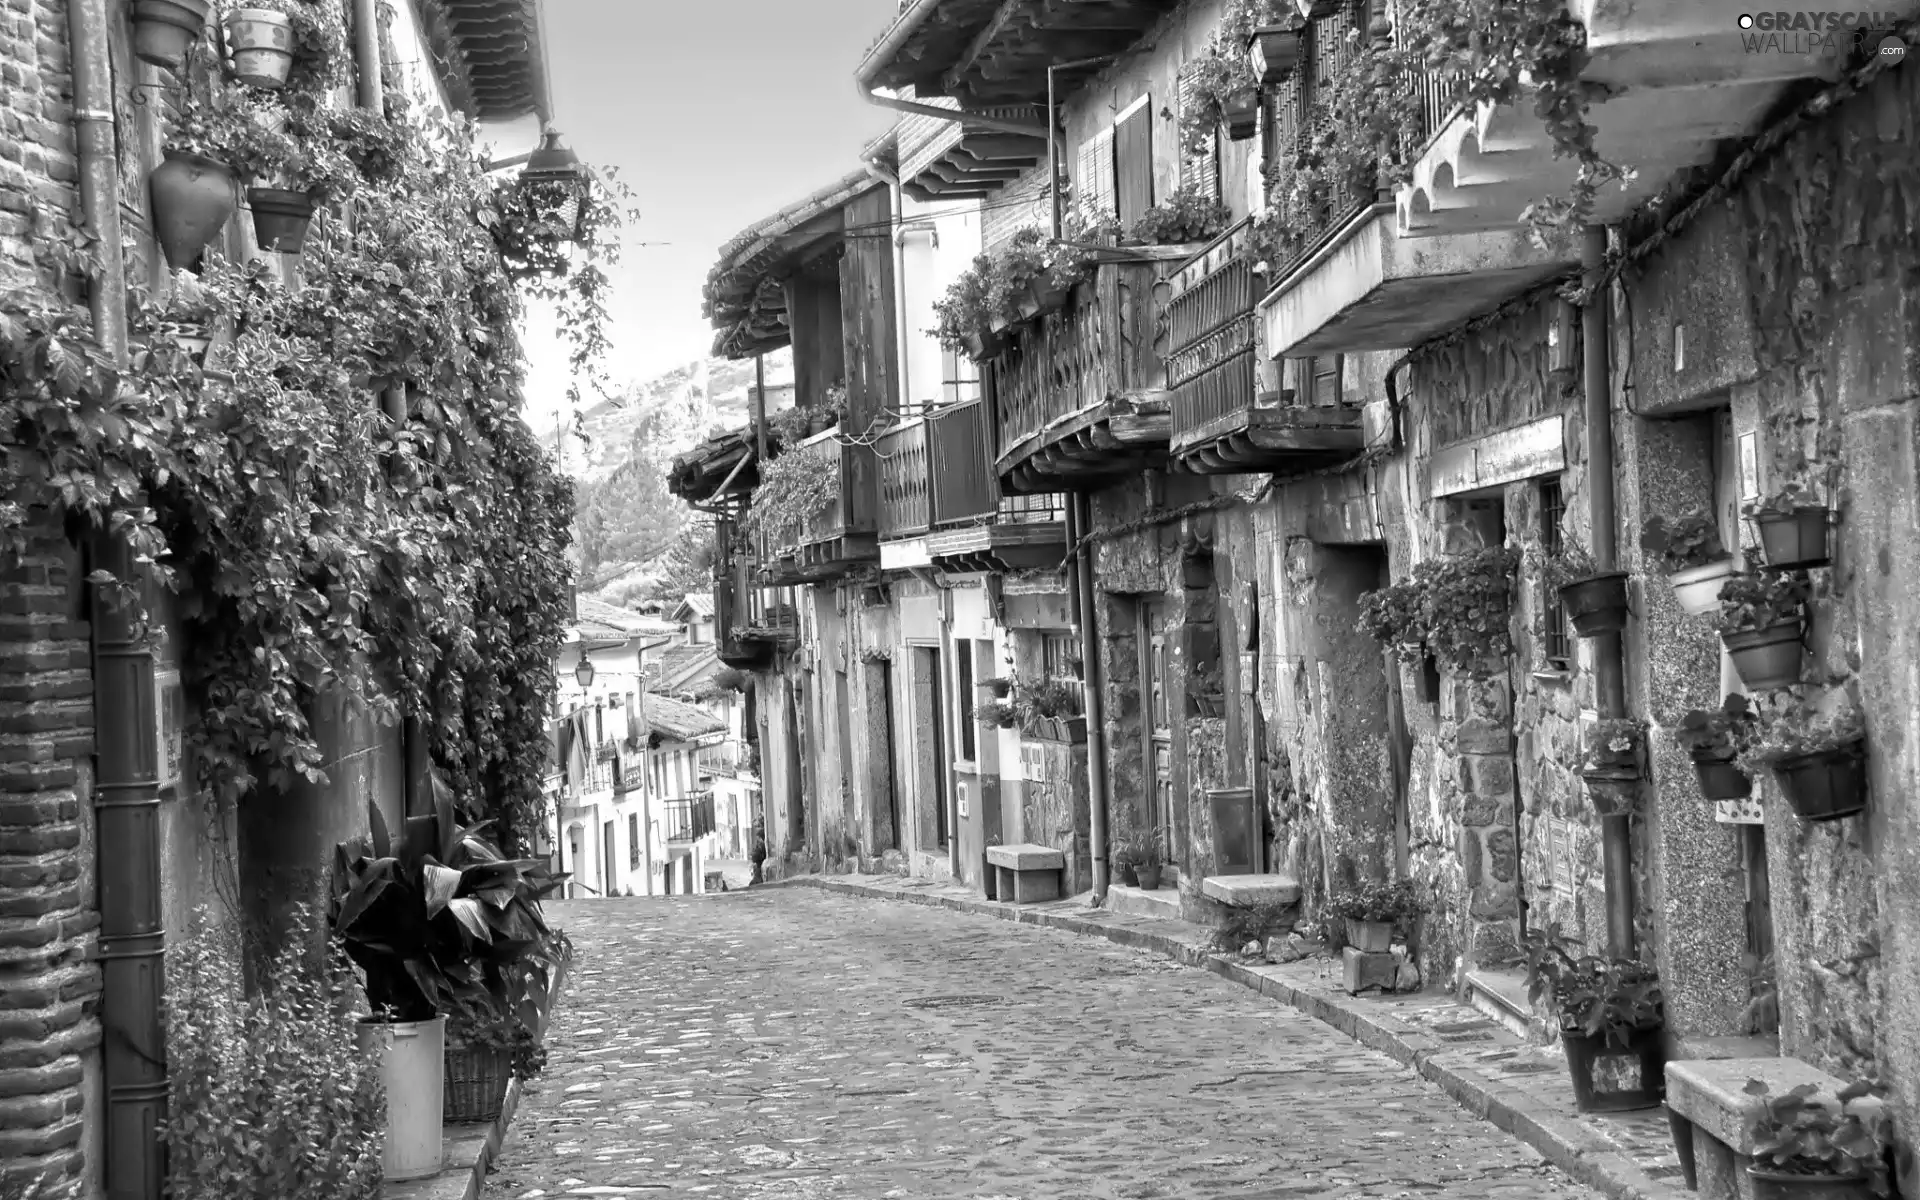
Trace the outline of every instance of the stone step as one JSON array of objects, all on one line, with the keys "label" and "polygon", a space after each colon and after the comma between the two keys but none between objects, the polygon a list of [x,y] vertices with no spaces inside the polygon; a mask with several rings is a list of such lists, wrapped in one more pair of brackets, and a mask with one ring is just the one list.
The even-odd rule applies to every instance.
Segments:
[{"label": "stone step", "polygon": [[1466,999],[1472,1007],[1521,1038],[1541,1043],[1547,1040],[1542,1024],[1534,1015],[1527,997],[1527,986],[1524,972],[1483,969],[1469,971],[1466,976]]},{"label": "stone step", "polygon": [[1260,874],[1256,875],[1227,875],[1202,878],[1200,892],[1208,898],[1232,907],[1248,907],[1265,903],[1292,904],[1299,902],[1300,886],[1296,880],[1284,874]]},{"label": "stone step", "polygon": [[1180,920],[1181,908],[1178,889],[1164,887],[1152,890],[1118,884],[1110,884],[1103,907],[1107,911],[1119,914],[1170,920]]}]

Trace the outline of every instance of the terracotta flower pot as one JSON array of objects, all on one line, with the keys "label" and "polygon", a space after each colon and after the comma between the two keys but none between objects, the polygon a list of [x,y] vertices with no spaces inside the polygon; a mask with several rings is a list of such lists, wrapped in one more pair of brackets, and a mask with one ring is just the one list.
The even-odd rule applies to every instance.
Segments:
[{"label": "terracotta flower pot", "polygon": [[1559,596],[1574,632],[1580,637],[1594,637],[1624,629],[1628,613],[1627,572],[1608,572],[1573,582],[1559,589]]},{"label": "terracotta flower pot", "polygon": [[1632,812],[1640,792],[1641,778],[1638,772],[1619,768],[1603,768],[1581,772],[1588,796],[1597,814],[1603,817],[1625,815]]},{"label": "terracotta flower pot", "polygon": [[1258,93],[1252,89],[1247,89],[1226,98],[1222,103],[1222,118],[1231,141],[1242,141],[1253,138],[1257,132],[1259,111]]},{"label": "terracotta flower pot", "polygon": [[235,75],[240,81],[263,89],[278,90],[286,85],[292,69],[294,39],[291,21],[285,14],[272,10],[238,7],[227,18],[228,41]]},{"label": "terracotta flower pot", "polygon": [[148,176],[154,232],[169,266],[177,270],[192,266],[238,208],[235,173],[223,163],[194,154],[168,150],[163,163]]},{"label": "terracotta flower pot", "polygon": [[1141,864],[1135,864],[1134,871],[1140,888],[1147,890],[1158,890],[1161,884],[1162,866],[1158,864],[1151,865]]},{"label": "terracotta flower pot", "polygon": [[1711,801],[1750,799],[1752,792],[1752,780],[1737,767],[1731,758],[1694,756],[1693,761],[1699,786],[1704,798]]},{"label": "terracotta flower pot", "polygon": [[1791,687],[1800,682],[1805,651],[1800,621],[1783,622],[1761,629],[1723,633],[1722,638],[1737,672],[1748,689],[1757,691]]},{"label": "terracotta flower pot", "polygon": [[1809,568],[1826,565],[1830,560],[1829,531],[1829,509],[1823,505],[1797,509],[1790,513],[1763,513],[1753,518],[1768,566],[1775,569]]},{"label": "terracotta flower pot", "polygon": [[1694,616],[1711,616],[1718,612],[1720,592],[1734,569],[1733,559],[1727,558],[1717,562],[1672,573],[1667,577],[1683,613]]},{"label": "terracotta flower pot", "polygon": [[315,210],[315,205],[310,195],[303,192],[277,188],[249,188],[248,203],[252,213],[256,239],[262,249],[292,254],[300,252]]},{"label": "terracotta flower pot", "polygon": [[1664,1100],[1666,1056],[1660,1026],[1632,1032],[1625,1047],[1607,1045],[1604,1036],[1589,1037],[1579,1032],[1561,1032],[1577,1108],[1582,1112],[1614,1112],[1653,1108]]},{"label": "terracotta flower pot", "polygon": [[1779,760],[1771,765],[1788,803],[1803,821],[1824,822],[1857,814],[1867,807],[1867,788],[1860,745],[1856,745]]},{"label": "terracotta flower pot", "polygon": [[1751,1165],[1746,1169],[1752,1186],[1754,1200],[1871,1200],[1873,1195],[1869,1180],[1863,1176],[1806,1175],[1774,1171],[1760,1165]]},{"label": "terracotta flower pot", "polygon": [[133,9],[133,52],[140,60],[165,69],[176,71],[183,66],[191,48],[203,33],[211,0],[136,0]]},{"label": "terracotta flower pot", "polygon": [[1345,923],[1348,943],[1363,953],[1382,953],[1390,951],[1394,926],[1394,922],[1368,921],[1346,918]]}]

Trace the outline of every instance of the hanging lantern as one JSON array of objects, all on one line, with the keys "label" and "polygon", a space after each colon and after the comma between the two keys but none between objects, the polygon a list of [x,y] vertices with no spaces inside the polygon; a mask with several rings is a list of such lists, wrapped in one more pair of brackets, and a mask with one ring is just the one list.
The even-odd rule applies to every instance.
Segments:
[{"label": "hanging lantern", "polygon": [[579,660],[574,672],[577,683],[583,689],[590,687],[595,676],[595,668],[588,656],[586,648],[583,641]]},{"label": "hanging lantern", "polygon": [[568,240],[578,245],[586,240],[586,222],[591,194],[591,176],[576,154],[562,144],[560,134],[549,126],[543,132],[543,143],[529,158],[518,178],[523,193],[544,222],[555,228],[569,231]]}]

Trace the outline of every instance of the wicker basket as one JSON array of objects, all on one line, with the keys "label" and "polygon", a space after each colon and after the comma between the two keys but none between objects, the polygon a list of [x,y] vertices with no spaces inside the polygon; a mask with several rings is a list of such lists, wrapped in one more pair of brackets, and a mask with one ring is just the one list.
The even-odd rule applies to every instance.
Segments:
[{"label": "wicker basket", "polygon": [[445,1056],[444,1121],[451,1124],[489,1123],[500,1115],[511,1076],[511,1051],[448,1045]]}]

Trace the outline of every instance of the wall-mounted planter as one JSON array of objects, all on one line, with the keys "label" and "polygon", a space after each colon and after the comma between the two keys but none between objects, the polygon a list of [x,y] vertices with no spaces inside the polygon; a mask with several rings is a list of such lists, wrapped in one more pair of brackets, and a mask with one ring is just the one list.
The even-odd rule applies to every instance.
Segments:
[{"label": "wall-mounted planter", "polygon": [[965,347],[970,360],[976,363],[983,363],[998,355],[1004,343],[1000,332],[988,326],[983,326],[965,336]]},{"label": "wall-mounted planter", "polygon": [[1770,690],[1794,686],[1800,683],[1805,652],[1800,621],[1787,621],[1762,629],[1722,633],[1722,640],[1742,681],[1750,691]]},{"label": "wall-mounted planter", "polygon": [[1847,747],[1779,760],[1771,765],[1788,803],[1801,819],[1811,822],[1829,821],[1860,813],[1867,806],[1867,787],[1860,743]]},{"label": "wall-mounted planter", "polygon": [[1768,566],[1775,569],[1796,569],[1823,566],[1831,561],[1829,508],[1821,506],[1798,509],[1789,513],[1762,513],[1753,517]]},{"label": "wall-mounted planter", "polygon": [[1598,815],[1605,817],[1628,815],[1634,810],[1641,786],[1641,777],[1638,772],[1618,769],[1594,769],[1582,773],[1589,799]]},{"label": "wall-mounted planter", "polygon": [[227,22],[228,42],[235,76],[244,83],[267,90],[278,90],[285,87],[292,69],[294,40],[291,21],[285,14],[268,9],[236,8],[229,16]]},{"label": "wall-mounted planter", "polygon": [[1625,629],[1628,612],[1628,574],[1624,572],[1608,572],[1573,582],[1559,589],[1559,596],[1571,625],[1577,635],[1591,638]]},{"label": "wall-mounted planter", "polygon": [[1064,308],[1072,293],[1072,287],[1050,285],[1040,280],[1033,280],[1028,283],[1028,290],[1036,315],[1054,312]]},{"label": "wall-mounted planter", "polygon": [[1303,55],[1304,43],[1301,33],[1281,26],[1267,26],[1254,30],[1249,40],[1249,50],[1254,55],[1263,86],[1269,86],[1280,81],[1297,68]]},{"label": "wall-mounted planter", "polygon": [[[1632,1031],[1625,1047],[1609,1046],[1603,1036],[1589,1037],[1577,1032],[1562,1031],[1562,1039],[1570,1070],[1570,1080],[1579,1112],[1620,1112],[1658,1107],[1664,1099],[1666,1056],[1660,1026]],[[1622,1071],[1611,1065],[1630,1059],[1634,1070]]]},{"label": "wall-mounted planter", "polygon": [[1221,102],[1222,118],[1230,139],[1236,141],[1244,141],[1254,137],[1258,128],[1259,104],[1258,92],[1250,88],[1233,94]]},{"label": "wall-mounted planter", "polygon": [[316,207],[309,193],[279,188],[249,188],[247,195],[257,241],[262,249],[295,255],[301,250]]},{"label": "wall-mounted planter", "polygon": [[1335,15],[1341,7],[1341,0],[1296,0],[1296,6],[1301,16],[1308,19],[1322,19]]},{"label": "wall-mounted planter", "polygon": [[1720,592],[1734,570],[1734,561],[1729,558],[1717,562],[1672,573],[1668,577],[1678,603],[1683,612],[1693,616],[1711,616],[1718,612]]},{"label": "wall-mounted planter", "polygon": [[1711,757],[1693,756],[1693,762],[1698,783],[1704,798],[1711,801],[1748,799],[1752,793],[1752,780],[1737,767],[1732,757]]},{"label": "wall-mounted planter", "polygon": [[1747,1168],[1754,1200],[1873,1200],[1874,1194],[1869,1180],[1864,1176],[1801,1175],[1772,1171],[1756,1164]]},{"label": "wall-mounted planter", "polygon": [[1223,693],[1192,693],[1192,698],[1196,715],[1202,718],[1218,718],[1224,716],[1225,703]]},{"label": "wall-mounted planter", "polygon": [[222,229],[237,207],[237,187],[235,175],[225,164],[194,154],[167,150],[164,162],[150,174],[149,183],[153,228],[169,266],[178,271],[190,267]]},{"label": "wall-mounted planter", "polygon": [[183,66],[190,50],[202,35],[210,7],[210,0],[136,0],[133,9],[133,52],[141,61],[176,72]]}]

